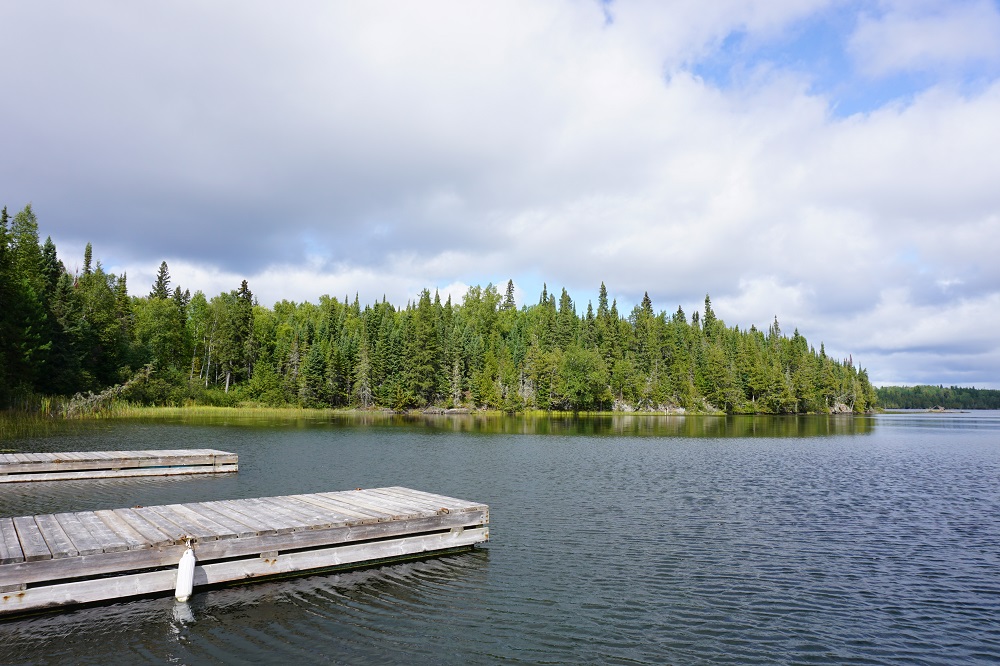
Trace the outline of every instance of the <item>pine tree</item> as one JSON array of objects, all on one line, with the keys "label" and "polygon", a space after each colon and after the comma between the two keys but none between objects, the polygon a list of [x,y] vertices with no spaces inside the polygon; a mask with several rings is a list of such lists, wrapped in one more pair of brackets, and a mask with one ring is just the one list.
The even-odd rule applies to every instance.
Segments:
[{"label": "pine tree", "polygon": [[167,262],[163,260],[160,265],[156,279],[151,288],[149,298],[163,300],[167,299],[170,295],[169,289],[170,279]]},{"label": "pine tree", "polygon": [[71,276],[64,272],[59,278],[48,304],[53,326],[52,339],[52,346],[49,356],[49,368],[42,378],[40,389],[47,394],[68,395],[101,387],[92,382],[89,373],[85,372],[84,365],[85,358],[83,344],[89,339],[90,323],[82,316],[82,303]]},{"label": "pine tree", "polygon": [[51,346],[51,328],[47,315],[44,300],[47,284],[43,269],[44,263],[42,250],[38,241],[38,223],[30,203],[25,208],[14,216],[8,234],[11,298],[5,309],[10,321],[10,337],[5,340],[8,352],[8,372],[10,377],[18,382],[17,391],[27,392],[35,390],[38,379],[45,371],[47,354]]},{"label": "pine tree", "polygon": [[608,298],[607,290],[604,282],[602,280],[599,290],[599,300],[597,312],[597,317],[602,318],[607,317],[609,313]]},{"label": "pine tree", "polygon": [[417,306],[412,312],[411,331],[408,354],[410,361],[410,373],[408,388],[421,404],[433,404],[437,397],[438,376],[441,364],[439,355],[440,343],[433,310],[428,289],[424,289],[421,293]]},{"label": "pine tree", "polygon": [[248,378],[252,373],[252,359],[250,353],[253,325],[253,297],[246,280],[242,280],[239,290],[230,292],[226,301],[225,314],[220,323],[220,337],[219,362],[226,379],[226,393],[232,382]]},{"label": "pine tree", "polygon": [[556,328],[555,342],[558,348],[565,350],[576,341],[578,322],[574,304],[566,289],[562,288],[555,324]]},{"label": "pine tree", "polygon": [[303,407],[318,407],[327,406],[327,399],[325,383],[326,365],[322,348],[320,344],[313,344],[306,356],[306,360],[302,368],[302,385],[300,391],[300,398]]},{"label": "pine tree", "polygon": [[132,301],[128,294],[127,281],[127,276],[124,271],[115,284],[115,311],[118,322],[119,328],[122,334],[123,340],[126,344],[130,337],[134,322],[134,316],[132,310]]},{"label": "pine tree", "polygon": [[704,305],[704,315],[702,319],[703,325],[703,329],[706,335],[711,336],[714,332],[715,324],[717,320],[716,316],[712,308],[710,296],[706,294]]},{"label": "pine tree", "polygon": [[44,244],[42,250],[42,272],[44,280],[44,292],[47,298],[54,293],[55,289],[60,277],[65,271],[65,267],[57,256],[56,248],[50,236],[48,236]]},{"label": "pine tree", "polygon": [[516,309],[516,306],[514,296],[514,285],[512,280],[508,280],[505,297],[500,309],[503,311],[511,311]]}]

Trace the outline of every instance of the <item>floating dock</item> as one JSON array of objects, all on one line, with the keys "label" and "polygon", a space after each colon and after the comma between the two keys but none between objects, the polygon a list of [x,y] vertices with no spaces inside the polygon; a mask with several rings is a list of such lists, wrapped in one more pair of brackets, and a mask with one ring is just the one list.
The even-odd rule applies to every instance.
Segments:
[{"label": "floating dock", "polygon": [[[0,615],[18,614],[56,607],[175,592],[181,600],[185,575],[188,595],[202,586],[280,575],[294,575],[310,571],[355,566],[472,548],[475,544],[488,541],[489,506],[483,504],[400,487],[372,489],[42,515],[0,518]],[[179,575],[181,558],[190,561],[189,549],[194,556],[193,573]]]},{"label": "floating dock", "polygon": [[229,473],[238,471],[238,454],[210,449],[176,450],[108,451],[33,453],[10,453],[0,454],[0,483],[105,478],[182,475],[205,473]]}]

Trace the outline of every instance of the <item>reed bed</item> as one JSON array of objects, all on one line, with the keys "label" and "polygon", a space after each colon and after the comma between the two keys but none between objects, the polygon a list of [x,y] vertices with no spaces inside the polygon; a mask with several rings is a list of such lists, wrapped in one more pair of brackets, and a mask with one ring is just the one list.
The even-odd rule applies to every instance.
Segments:
[{"label": "reed bed", "polygon": [[259,418],[299,418],[304,414],[316,415],[333,414],[339,410],[307,409],[295,407],[280,407],[238,406],[234,407],[195,405],[173,406],[150,406],[124,402],[115,402],[105,410],[106,418],[173,419],[179,417],[236,417]]},{"label": "reed bed", "polygon": [[[40,437],[44,437],[66,430],[66,424],[61,419],[55,418],[50,415],[37,412],[11,411],[0,411],[0,442],[18,439]],[[12,451],[0,447],[0,452],[10,452]]]}]

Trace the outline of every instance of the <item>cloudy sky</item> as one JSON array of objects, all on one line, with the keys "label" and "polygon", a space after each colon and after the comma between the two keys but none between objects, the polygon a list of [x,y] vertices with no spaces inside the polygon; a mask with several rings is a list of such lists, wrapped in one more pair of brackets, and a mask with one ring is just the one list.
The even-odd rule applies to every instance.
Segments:
[{"label": "cloudy sky", "polygon": [[30,203],[70,271],[80,266],[87,241],[108,271],[127,274],[132,294],[147,293],[160,261],[167,260],[175,284],[211,296],[247,280],[260,302],[315,301],[323,294],[405,303],[425,287],[459,298],[469,285],[515,281],[519,303],[536,302],[542,286],[567,289],[582,311],[603,282],[626,313],[647,290],[657,310],[699,309],[706,293],[727,325],[766,327],[776,315],[788,334],[795,326],[815,345],[867,367],[874,382],[1000,386],[1000,0],[615,0],[276,2],[1,1],[0,201],[14,211]]}]

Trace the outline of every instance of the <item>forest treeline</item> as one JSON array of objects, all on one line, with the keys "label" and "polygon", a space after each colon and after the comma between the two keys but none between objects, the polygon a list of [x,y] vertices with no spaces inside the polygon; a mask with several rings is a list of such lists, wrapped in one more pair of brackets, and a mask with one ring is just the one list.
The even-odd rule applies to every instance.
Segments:
[{"label": "forest treeline", "polygon": [[880,406],[886,409],[931,409],[937,407],[948,409],[1000,409],[1000,390],[970,388],[953,386],[949,387],[928,385],[918,385],[916,386],[888,386],[878,388],[876,392]]},{"label": "forest treeline", "polygon": [[87,245],[81,271],[70,275],[50,238],[40,243],[37,220],[30,205],[11,218],[4,207],[0,235],[0,406],[25,406],[40,396],[95,394],[114,386],[118,397],[137,403],[383,408],[465,407],[504,410],[687,410],[737,413],[866,412],[876,407],[876,395],[865,370],[816,350],[798,331],[784,336],[776,318],[766,331],[727,326],[714,313],[707,295],[702,312],[656,312],[647,294],[629,313],[620,313],[602,283],[595,305],[579,308],[564,288],[559,295],[544,288],[536,303],[517,305],[511,281],[503,292],[493,285],[471,287],[458,304],[424,289],[417,300],[398,307],[385,300],[362,306],[357,299],[321,296],[318,303],[281,301],[269,308],[258,304],[245,280],[237,289],[210,297],[173,285],[164,261],[147,296],[129,296],[126,276],[106,272]]}]

